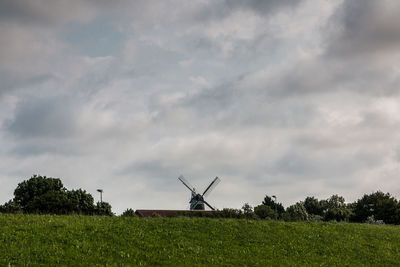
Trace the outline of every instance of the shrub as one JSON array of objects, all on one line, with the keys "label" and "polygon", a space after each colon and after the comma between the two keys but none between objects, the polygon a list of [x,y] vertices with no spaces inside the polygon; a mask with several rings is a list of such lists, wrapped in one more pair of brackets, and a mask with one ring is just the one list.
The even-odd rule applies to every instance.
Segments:
[{"label": "shrub", "polygon": [[95,214],[98,215],[109,216],[113,216],[114,214],[112,213],[111,206],[109,203],[105,202],[97,202],[95,209]]},{"label": "shrub", "polygon": [[263,219],[273,219],[277,218],[277,214],[278,215],[270,206],[264,205],[259,205],[254,208],[254,212],[257,216],[258,218]]},{"label": "shrub", "polygon": [[307,221],[309,220],[309,216],[306,209],[303,204],[304,203],[299,202],[287,208],[283,218],[287,221]]},{"label": "shrub", "polygon": [[19,213],[23,213],[22,207],[14,201],[12,200],[11,200],[7,202],[3,205],[0,205],[0,213],[11,213],[15,214]]},{"label": "shrub", "polygon": [[244,217],[248,219],[255,219],[257,217],[253,210],[253,208],[247,203],[245,203],[242,208]]},{"label": "shrub", "polygon": [[137,216],[134,211],[133,209],[129,208],[130,209],[126,209],[121,215],[123,217],[137,217]]}]

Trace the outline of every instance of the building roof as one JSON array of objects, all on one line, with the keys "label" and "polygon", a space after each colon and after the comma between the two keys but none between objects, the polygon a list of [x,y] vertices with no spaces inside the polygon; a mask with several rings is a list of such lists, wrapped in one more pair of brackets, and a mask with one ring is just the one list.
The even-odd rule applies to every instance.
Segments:
[{"label": "building roof", "polygon": [[134,213],[140,217],[150,217],[156,214],[162,217],[172,217],[188,215],[201,214],[210,214],[214,212],[215,211],[207,210],[136,210]]}]

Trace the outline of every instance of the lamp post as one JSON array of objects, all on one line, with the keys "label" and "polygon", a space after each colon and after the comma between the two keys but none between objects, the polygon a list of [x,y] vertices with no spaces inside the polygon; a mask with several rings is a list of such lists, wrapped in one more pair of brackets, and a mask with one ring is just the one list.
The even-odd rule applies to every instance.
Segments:
[{"label": "lamp post", "polygon": [[275,203],[275,218],[277,221],[277,215],[278,217],[277,210],[277,197],[274,195],[271,197],[274,198],[274,203],[275,201],[274,205]]},{"label": "lamp post", "polygon": [[101,189],[97,189],[97,190],[100,194],[100,203],[102,203],[102,196],[103,190]]}]

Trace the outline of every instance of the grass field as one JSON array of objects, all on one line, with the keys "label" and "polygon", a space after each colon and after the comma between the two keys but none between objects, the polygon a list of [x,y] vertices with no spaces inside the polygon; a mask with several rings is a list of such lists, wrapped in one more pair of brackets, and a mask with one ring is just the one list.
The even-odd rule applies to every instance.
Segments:
[{"label": "grass field", "polygon": [[296,223],[227,219],[189,218],[150,218],[144,219],[134,218],[85,216],[66,216],[0,215],[0,266],[15,265],[60,265],[79,266],[108,265],[176,265],[180,266],[199,265],[209,265],[226,266],[231,265],[272,266],[280,265],[355,266],[370,265],[377,266],[400,266],[400,226],[382,226],[362,224],[328,223]]}]

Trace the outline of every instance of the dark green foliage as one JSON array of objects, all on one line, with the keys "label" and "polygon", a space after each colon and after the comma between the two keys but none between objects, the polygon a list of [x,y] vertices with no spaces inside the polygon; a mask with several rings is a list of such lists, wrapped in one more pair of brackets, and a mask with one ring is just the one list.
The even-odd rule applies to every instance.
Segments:
[{"label": "dark green foliage", "polygon": [[262,202],[262,205],[265,205],[270,207],[280,215],[281,214],[285,212],[285,210],[282,204],[281,203],[277,203],[269,196],[267,194]]},{"label": "dark green foliage", "polygon": [[92,195],[91,195],[84,190],[80,189],[76,190],[72,190],[67,192],[68,198],[70,201],[72,206],[72,210],[77,213],[82,214],[90,215],[95,213],[94,199],[93,199]]},{"label": "dark green foliage", "polygon": [[344,198],[340,196],[336,195],[332,195],[329,199],[323,200],[318,201],[318,199],[314,197],[307,197],[304,202],[302,202],[306,210],[309,215],[310,220],[315,221],[321,221],[319,220],[328,221],[348,221],[352,213],[352,204],[346,204]]},{"label": "dark green foliage", "polygon": [[14,201],[12,200],[11,200],[7,202],[3,205],[0,205],[0,213],[5,213],[14,214],[23,213],[22,207]]},{"label": "dark green foliage", "polygon": [[277,213],[269,206],[265,205],[260,205],[255,207],[254,208],[254,212],[257,216],[258,218],[263,219],[274,219],[277,217]]},{"label": "dark green foliage", "polygon": [[92,215],[96,214],[103,215],[112,215],[110,204],[104,202],[95,206],[93,197],[84,190],[81,189],[68,191],[63,185],[59,178],[49,178],[45,176],[40,176],[34,175],[28,180],[19,183],[14,192],[14,199],[0,206],[0,212],[5,213],[16,213],[20,212],[42,214],[77,214]]},{"label": "dark green foliage", "polygon": [[49,192],[64,192],[66,191],[60,179],[56,178],[48,178],[45,176],[40,176],[34,175],[28,180],[19,183],[17,187],[14,192],[14,201],[22,207],[25,208],[30,202],[34,200],[35,197],[41,196]]},{"label": "dark green foliage", "polygon": [[400,224],[400,206],[397,200],[392,197],[389,193],[385,193],[378,191],[371,194],[366,194],[353,205],[353,215],[351,216],[351,220],[357,222],[366,222],[368,218],[372,216],[376,220],[381,220],[388,224]]},{"label": "dark green foliage", "polygon": [[224,208],[224,209],[217,211],[217,213],[215,213],[215,217],[224,218],[238,218],[236,219],[244,218],[244,216],[243,212],[239,209]]},{"label": "dark green foliage", "polygon": [[253,210],[253,208],[247,203],[245,203],[242,208],[244,217],[247,219],[255,219],[257,217]]},{"label": "dark green foliage", "polygon": [[400,261],[400,226],[358,224],[297,222],[293,223],[276,221],[196,218],[136,218],[97,216],[0,215],[0,266],[398,266]]},{"label": "dark green foliage", "polygon": [[351,215],[351,211],[346,204],[344,198],[340,196],[336,195],[332,195],[330,198],[324,201],[321,201],[321,205],[323,209],[323,217],[324,221],[348,221]]},{"label": "dark green foliage", "polygon": [[322,216],[324,211],[323,208],[317,198],[313,197],[307,197],[304,202],[304,206],[309,214],[317,215]]},{"label": "dark green foliage", "polygon": [[133,209],[127,209],[120,215],[123,217],[137,217],[137,216],[134,211]]},{"label": "dark green foliage", "polygon": [[308,221],[309,219],[309,214],[308,214],[306,209],[303,204],[299,202],[287,208],[285,213],[283,215],[283,219],[286,221]]},{"label": "dark green foliage", "polygon": [[109,203],[105,202],[97,202],[95,209],[95,214],[98,215],[109,216],[113,216],[114,214],[112,213],[111,206]]},{"label": "dark green foliage", "polygon": [[36,196],[26,204],[23,208],[26,213],[47,214],[70,214],[72,211],[71,201],[68,198],[66,192],[54,191],[48,191],[41,195]]}]

